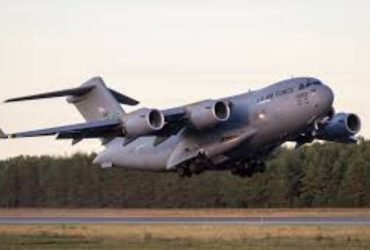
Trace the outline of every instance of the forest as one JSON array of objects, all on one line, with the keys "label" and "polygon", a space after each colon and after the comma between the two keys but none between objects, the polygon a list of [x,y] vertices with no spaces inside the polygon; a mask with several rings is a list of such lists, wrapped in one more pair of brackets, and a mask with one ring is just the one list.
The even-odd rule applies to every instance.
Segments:
[{"label": "forest", "polygon": [[7,208],[27,207],[100,208],[204,208],[212,207],[221,208],[283,208],[318,207],[370,207],[370,141],[362,139],[357,145],[346,145],[331,143],[316,143],[296,150],[288,147],[281,147],[273,154],[267,162],[267,168],[264,174],[259,173],[250,178],[242,178],[232,175],[228,172],[206,172],[198,176],[182,179],[177,177],[176,173],[157,173],[133,171],[118,168],[102,169],[91,164],[94,155],[78,154],[68,157],[57,157],[45,156],[39,157],[21,156],[0,161],[0,207]]}]

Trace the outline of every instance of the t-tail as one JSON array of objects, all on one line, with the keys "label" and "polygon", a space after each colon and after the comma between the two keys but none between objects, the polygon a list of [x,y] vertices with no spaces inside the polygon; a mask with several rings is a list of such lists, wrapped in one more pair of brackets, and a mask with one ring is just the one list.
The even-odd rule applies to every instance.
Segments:
[{"label": "t-tail", "polygon": [[72,104],[75,105],[78,110],[85,119],[87,121],[95,121],[105,119],[117,119],[122,117],[125,113],[120,104],[130,105],[133,106],[139,104],[139,102],[133,99],[107,87],[101,77],[95,77],[82,84],[80,87],[58,91],[39,94],[21,97],[10,99],[5,101],[6,103],[31,100],[60,97],[68,97],[67,101]]}]

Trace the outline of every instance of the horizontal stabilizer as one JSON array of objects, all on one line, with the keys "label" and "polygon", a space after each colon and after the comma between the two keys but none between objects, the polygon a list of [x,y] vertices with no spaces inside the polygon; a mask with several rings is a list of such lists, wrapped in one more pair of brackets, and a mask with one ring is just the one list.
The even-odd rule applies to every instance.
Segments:
[{"label": "horizontal stabilizer", "polygon": [[[93,90],[96,86],[82,86],[82,87],[52,92],[44,93],[33,95],[14,98],[6,100],[5,103],[34,100],[42,99],[59,97],[72,96],[79,97],[84,95],[88,93]],[[139,104],[139,101],[136,100],[130,97],[124,95],[112,89],[109,89],[109,90],[117,102],[127,105],[134,106]]]},{"label": "horizontal stabilizer", "polygon": [[4,102],[6,103],[32,100],[50,98],[68,96],[81,96],[88,93],[96,87],[94,86],[84,86],[82,87],[76,88],[63,90],[59,91],[45,93],[21,97],[9,99]]},{"label": "horizontal stabilizer", "polygon": [[134,106],[139,104],[139,101],[138,101],[134,99],[124,95],[112,89],[108,89],[119,103],[127,105]]}]

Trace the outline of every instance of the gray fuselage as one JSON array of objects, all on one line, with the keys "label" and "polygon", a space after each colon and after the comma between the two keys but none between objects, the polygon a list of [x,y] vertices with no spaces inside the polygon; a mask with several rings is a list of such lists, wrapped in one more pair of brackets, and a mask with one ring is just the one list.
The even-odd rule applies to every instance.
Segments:
[{"label": "gray fuselage", "polygon": [[[105,150],[99,154],[95,161],[106,167],[114,166],[135,169],[158,171],[168,171],[175,170],[178,165],[195,156],[200,152],[204,153],[213,163],[216,169],[226,163],[253,157],[266,150],[271,150],[302,133],[328,114],[332,108],[334,96],[330,88],[313,78],[295,78],[282,81],[262,89],[222,99],[230,103],[231,112],[229,121],[221,123],[212,128],[200,131],[187,127],[183,128],[178,134],[168,137],[164,142],[157,145],[155,136],[140,137],[125,146],[123,137],[117,137],[107,144]],[[246,134],[251,136],[242,137]]]}]

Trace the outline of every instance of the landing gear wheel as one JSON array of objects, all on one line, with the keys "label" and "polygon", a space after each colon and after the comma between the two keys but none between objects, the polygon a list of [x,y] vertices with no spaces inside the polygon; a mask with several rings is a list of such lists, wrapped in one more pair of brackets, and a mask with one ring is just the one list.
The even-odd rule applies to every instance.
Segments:
[{"label": "landing gear wheel", "polygon": [[245,170],[245,175],[250,178],[252,177],[254,173],[253,169],[249,168]]},{"label": "landing gear wheel", "polygon": [[256,169],[256,171],[260,173],[264,173],[266,170],[266,164],[264,162],[260,162],[262,163],[257,164]]},{"label": "landing gear wheel", "polygon": [[178,167],[180,168],[177,168],[177,173],[178,177],[183,178],[186,176],[186,169],[182,167]]},{"label": "landing gear wheel", "polygon": [[193,174],[190,170],[188,166],[181,166],[183,167],[178,167],[177,170],[177,174],[180,178],[189,177],[189,178],[192,177],[192,173]]},{"label": "landing gear wheel", "polygon": [[242,178],[247,177],[249,178],[253,176],[256,171],[256,164],[244,163],[242,164],[238,164],[234,166],[231,170],[231,174],[236,175]]},{"label": "landing gear wheel", "polygon": [[236,175],[239,176],[240,178],[244,178],[247,177],[246,173],[243,169],[243,171],[241,171]]},{"label": "landing gear wheel", "polygon": [[189,168],[185,168],[185,173],[186,177],[190,177],[188,178],[192,177],[192,173]]},{"label": "landing gear wheel", "polygon": [[231,174],[234,175],[239,175],[240,171],[240,169],[236,166],[231,169]]},{"label": "landing gear wheel", "polygon": [[202,171],[202,167],[196,163],[192,163],[194,164],[190,164],[189,169],[190,172],[196,175],[199,175]]}]

